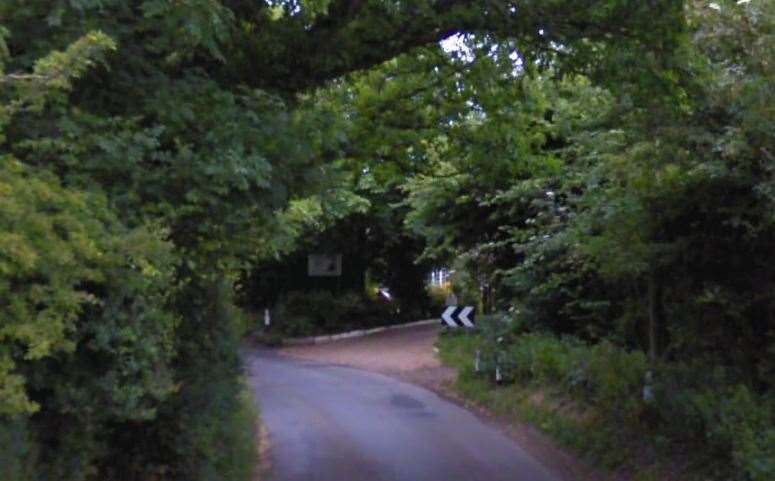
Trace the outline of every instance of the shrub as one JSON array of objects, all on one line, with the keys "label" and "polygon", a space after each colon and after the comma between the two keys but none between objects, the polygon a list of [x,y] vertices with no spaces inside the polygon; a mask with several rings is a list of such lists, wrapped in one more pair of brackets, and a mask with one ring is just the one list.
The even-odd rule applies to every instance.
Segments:
[{"label": "shrub", "polygon": [[35,468],[36,448],[29,432],[27,421],[24,417],[15,417],[0,423],[0,479],[12,481],[24,481],[34,479],[33,473]]},{"label": "shrub", "polygon": [[245,426],[252,427],[238,401],[240,370],[235,333],[231,332],[235,315],[227,283],[204,282],[191,276],[185,284],[179,282],[180,266],[170,244],[162,240],[168,233],[152,225],[129,229],[121,223],[103,196],[64,186],[44,171],[32,171],[4,158],[0,168],[0,193],[5,195],[0,207],[0,298],[12,301],[0,304],[4,338],[0,343],[0,477],[4,480],[52,479],[71,481],[90,479],[249,479],[251,440]]},{"label": "shrub", "polygon": [[558,387],[578,398],[592,402],[611,413],[636,419],[642,411],[641,392],[648,365],[645,355],[639,352],[628,352],[606,342],[595,345],[590,345],[573,338],[558,338],[551,335],[536,333],[518,334],[520,330],[518,324],[496,321],[482,324],[482,331],[485,341],[481,349],[486,359],[484,366],[485,371],[493,371],[497,363],[505,381],[521,380]]},{"label": "shrub", "polygon": [[446,301],[448,297],[452,292],[451,284],[446,284],[439,286],[429,286],[427,289],[428,296],[432,307],[439,309],[446,305]]},{"label": "shrub", "polygon": [[[718,478],[743,481],[762,481],[775,479],[775,400],[754,392],[750,387],[732,381],[740,376],[721,367],[673,362],[657,366],[654,375],[655,399],[653,403],[644,401],[642,392],[649,364],[645,354],[639,351],[628,351],[605,341],[591,345],[574,338],[559,338],[550,334],[524,333],[522,326],[514,322],[504,322],[502,316],[481,319],[479,335],[467,338],[466,351],[452,354],[469,357],[476,348],[482,353],[482,375],[490,380],[494,379],[494,370],[498,365],[504,382],[514,382],[552,388],[592,407],[606,426],[597,427],[612,436],[624,436],[628,433],[650,434],[643,441],[661,440],[658,447],[673,449],[678,446],[702,461],[703,469]],[[460,361],[444,359],[455,364]]]},{"label": "shrub", "polygon": [[775,403],[753,393],[747,386],[737,384],[713,389],[709,388],[686,390],[680,398],[683,400],[682,409],[686,418],[700,420],[692,428],[701,430],[692,432],[694,438],[700,438],[705,448],[714,459],[726,459],[733,468],[737,479],[748,481],[762,481],[775,479]]},{"label": "shrub", "polygon": [[338,294],[327,291],[291,291],[285,295],[273,310],[273,329],[291,337],[340,332],[356,328],[364,328],[394,323],[398,319],[394,312],[392,304],[371,299],[364,293],[349,291]]},{"label": "shrub", "polygon": [[315,326],[312,318],[307,313],[299,313],[292,302],[286,300],[278,303],[273,311],[272,318],[272,329],[281,331],[285,335],[291,337],[297,337],[307,335],[315,330]]}]

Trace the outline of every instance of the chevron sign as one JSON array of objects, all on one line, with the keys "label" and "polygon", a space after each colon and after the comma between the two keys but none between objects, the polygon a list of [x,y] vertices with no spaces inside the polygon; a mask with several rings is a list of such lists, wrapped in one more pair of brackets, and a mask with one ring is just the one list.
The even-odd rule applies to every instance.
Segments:
[{"label": "chevron sign", "polygon": [[441,319],[442,324],[453,328],[462,327],[471,328],[475,327],[475,323],[474,316],[475,316],[474,307],[470,306],[448,306],[442,314]]}]

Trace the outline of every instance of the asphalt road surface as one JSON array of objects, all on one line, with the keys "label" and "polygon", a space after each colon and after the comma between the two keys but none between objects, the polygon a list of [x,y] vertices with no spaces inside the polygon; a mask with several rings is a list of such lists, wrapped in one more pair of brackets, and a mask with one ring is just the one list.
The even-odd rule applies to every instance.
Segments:
[{"label": "asphalt road surface", "polygon": [[423,388],[364,370],[284,357],[269,351],[251,351],[246,358],[250,382],[255,392],[270,439],[269,481],[559,481],[556,477],[496,427],[484,422],[468,411]]}]

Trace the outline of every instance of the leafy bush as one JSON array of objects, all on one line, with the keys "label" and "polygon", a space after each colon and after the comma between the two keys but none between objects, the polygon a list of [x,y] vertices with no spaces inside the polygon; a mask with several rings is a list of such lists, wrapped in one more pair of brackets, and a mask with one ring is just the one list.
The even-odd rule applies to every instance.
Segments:
[{"label": "leafy bush", "polygon": [[[9,196],[0,203],[0,299],[0,313],[4,319],[0,355],[0,478],[11,481],[46,478],[68,481],[91,479],[96,472],[108,479],[143,479],[162,475],[186,479],[249,479],[254,461],[251,414],[239,396],[241,374],[237,352],[236,312],[233,306],[228,283],[192,279],[182,287],[175,278],[178,263],[169,243],[162,240],[163,232],[150,226],[128,229],[119,222],[102,196],[65,187],[44,171],[33,172],[7,159],[0,167],[0,192]],[[189,321],[184,329],[180,322],[183,316]]]},{"label": "leafy bush", "polygon": [[398,320],[392,304],[376,299],[371,299],[364,293],[349,291],[339,294],[320,290],[316,291],[292,291],[286,294],[273,310],[273,328],[290,337],[294,337],[326,333],[342,332],[351,329],[372,327],[394,323]]},{"label": "leafy bush", "polygon": [[699,412],[703,422],[707,445],[716,452],[731,458],[736,469],[745,480],[756,481],[772,480],[775,475],[775,405],[771,402],[766,402],[754,394],[746,386],[736,385],[719,390],[707,390],[694,394],[692,406]]},{"label": "leafy bush", "polygon": [[304,304],[302,299],[298,292],[290,292],[275,307],[272,313],[272,329],[281,331],[286,335],[292,337],[296,337],[305,335],[314,331],[315,327],[314,322],[309,311],[302,308]]},{"label": "leafy bush", "polygon": [[[0,433],[13,438],[0,449],[0,457],[9,458],[4,464],[10,471],[4,479],[26,479],[34,461],[40,461],[35,471],[59,480],[83,479],[109,459],[113,462],[121,456],[121,446],[102,444],[116,425],[140,423],[154,419],[160,406],[175,390],[172,372],[173,334],[179,318],[169,312],[175,256],[159,230],[148,226],[129,230],[120,223],[102,196],[64,187],[46,171],[33,171],[6,157],[0,167],[0,246],[0,303],[0,314],[4,321],[0,333]],[[5,448],[20,450],[15,456]]]},{"label": "leafy bush", "polygon": [[[443,342],[442,359],[452,365],[464,364],[466,376],[475,375],[470,365],[476,350],[480,351],[482,360],[479,379],[494,380],[496,366],[500,369],[502,382],[551,390],[591,408],[603,424],[595,427],[611,439],[648,435],[640,441],[650,449],[681,450],[700,460],[703,470],[719,478],[743,481],[761,481],[775,478],[775,400],[754,392],[751,388],[732,381],[739,376],[727,369],[677,363],[659,365],[654,371],[654,401],[644,401],[643,390],[649,365],[645,355],[639,351],[627,351],[608,342],[590,344],[571,337],[561,338],[549,334],[525,332],[522,326],[502,315],[480,318],[478,334],[474,336],[454,333],[455,343]],[[624,462],[626,457],[601,452],[596,454]]]},{"label": "leafy bush", "polygon": [[16,365],[22,360],[34,361],[62,352],[72,352],[75,346],[71,335],[83,307],[96,301],[95,296],[82,287],[88,282],[101,282],[105,277],[103,258],[109,249],[110,235],[108,224],[115,223],[105,204],[105,199],[62,188],[52,175],[33,175],[16,160],[7,157],[0,160],[0,171],[0,278],[0,316],[3,320],[0,357],[0,415],[13,415],[33,412],[40,408],[26,395],[23,378],[16,372]]},{"label": "leafy bush", "polygon": [[[643,408],[641,394],[647,366],[645,356],[639,352],[627,352],[607,343],[589,345],[571,338],[561,339],[549,335],[532,333],[520,336],[509,344],[501,343],[498,362],[502,375],[506,381],[520,380],[545,385],[555,386],[580,399],[592,403],[612,416],[625,417],[636,421]],[[491,362],[486,368],[494,369]]]},{"label": "leafy bush", "polygon": [[0,479],[13,481],[20,480],[33,480],[36,457],[36,446],[30,434],[27,420],[22,417],[15,417],[0,423]]},{"label": "leafy bush", "polygon": [[440,309],[446,305],[446,301],[448,297],[452,292],[451,286],[448,283],[447,285],[437,286],[430,286],[427,290],[429,299],[431,304],[433,308]]},{"label": "leafy bush", "polygon": [[[726,384],[722,376],[716,376],[712,381],[706,383],[684,378],[663,379],[657,406],[661,419],[660,430],[676,440],[698,447],[721,475],[729,475],[732,470],[736,479],[747,481],[760,481],[773,479],[775,475],[775,402],[753,392],[749,387],[739,384]],[[672,368],[669,373],[688,372],[688,367],[680,369]],[[719,460],[725,461],[719,466]]]}]

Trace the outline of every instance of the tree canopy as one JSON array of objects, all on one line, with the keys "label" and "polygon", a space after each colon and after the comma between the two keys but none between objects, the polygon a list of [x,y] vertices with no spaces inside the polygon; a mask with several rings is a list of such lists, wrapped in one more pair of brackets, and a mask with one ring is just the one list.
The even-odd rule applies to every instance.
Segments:
[{"label": "tree canopy", "polygon": [[[253,454],[250,413],[243,398],[237,343],[248,322],[234,304],[234,291],[244,274],[282,259],[310,238],[340,224],[360,234],[357,248],[374,254],[373,271],[410,307],[431,264],[451,265],[461,296],[491,311],[506,311],[518,330],[538,330],[650,353],[650,368],[668,370],[707,361],[732,389],[743,389],[758,401],[772,397],[772,235],[772,35],[775,16],[771,2],[500,0],[264,0],[79,0],[43,1],[5,0],[0,3],[0,469],[3,479],[151,479],[222,480],[249,479]],[[719,448],[746,479],[759,480],[772,472],[756,464],[769,453],[756,424],[749,444]]]}]

